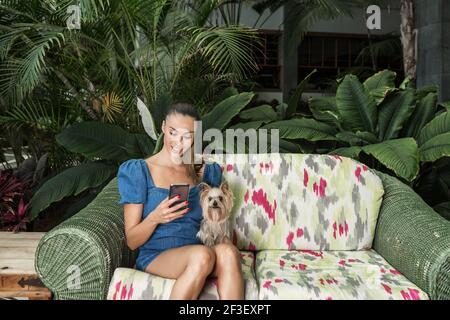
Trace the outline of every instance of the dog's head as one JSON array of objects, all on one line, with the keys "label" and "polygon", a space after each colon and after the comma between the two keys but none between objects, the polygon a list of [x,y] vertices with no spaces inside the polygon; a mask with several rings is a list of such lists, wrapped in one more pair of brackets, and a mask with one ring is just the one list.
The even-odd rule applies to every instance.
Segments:
[{"label": "dog's head", "polygon": [[201,206],[203,210],[203,215],[205,219],[212,221],[221,221],[227,219],[233,206],[233,195],[228,185],[227,181],[223,181],[219,187],[212,187],[204,182],[200,183],[201,192],[200,193],[200,200]]}]

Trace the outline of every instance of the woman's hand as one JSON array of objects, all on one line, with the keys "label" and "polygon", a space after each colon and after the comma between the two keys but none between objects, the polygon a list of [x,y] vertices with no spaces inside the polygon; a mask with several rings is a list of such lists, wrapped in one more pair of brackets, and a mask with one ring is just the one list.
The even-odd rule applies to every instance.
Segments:
[{"label": "woman's hand", "polygon": [[168,223],[172,221],[185,215],[191,208],[186,208],[182,210],[179,210],[187,205],[188,201],[183,202],[172,207],[170,206],[181,197],[177,196],[170,199],[167,197],[149,214],[147,218],[157,224],[164,223]]}]

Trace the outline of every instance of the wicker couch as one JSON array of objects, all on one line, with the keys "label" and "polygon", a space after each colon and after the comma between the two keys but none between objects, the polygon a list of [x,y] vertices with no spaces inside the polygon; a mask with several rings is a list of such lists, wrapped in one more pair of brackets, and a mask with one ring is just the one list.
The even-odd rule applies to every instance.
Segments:
[{"label": "wicker couch", "polygon": [[[246,299],[450,299],[450,223],[438,215],[409,187],[392,177],[372,170],[350,159],[333,156],[286,154],[260,154],[250,159],[245,155],[230,155],[223,159],[216,155],[210,159],[222,164],[224,176],[229,182],[236,198],[231,219],[233,241],[241,251],[242,265],[246,286]],[[118,204],[117,182],[114,178],[91,204],[46,234],[39,244],[36,253],[36,269],[43,282],[53,293],[56,299],[167,299],[174,281],[132,269],[136,255],[127,248],[124,233],[122,208]],[[199,299],[218,299],[215,279],[209,278]]]}]

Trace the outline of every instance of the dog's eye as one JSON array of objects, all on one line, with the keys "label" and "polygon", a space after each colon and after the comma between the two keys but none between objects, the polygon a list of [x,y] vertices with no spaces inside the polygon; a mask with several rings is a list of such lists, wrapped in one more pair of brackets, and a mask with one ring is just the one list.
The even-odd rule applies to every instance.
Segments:
[{"label": "dog's eye", "polygon": [[208,197],[208,201],[211,201],[212,199],[212,197]]},{"label": "dog's eye", "polygon": [[219,201],[222,201],[223,199],[223,197],[221,196],[219,196]]}]

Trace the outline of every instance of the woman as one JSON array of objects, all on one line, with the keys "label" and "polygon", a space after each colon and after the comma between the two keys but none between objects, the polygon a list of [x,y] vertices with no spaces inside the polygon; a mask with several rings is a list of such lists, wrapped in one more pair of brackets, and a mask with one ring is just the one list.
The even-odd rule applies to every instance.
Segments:
[{"label": "woman", "polygon": [[[220,166],[214,162],[194,166],[193,161],[186,165],[180,160],[188,151],[192,155],[194,136],[194,120],[199,122],[200,118],[195,107],[189,104],[178,103],[171,106],[162,124],[162,131],[164,135],[164,143],[161,151],[147,159],[128,160],[120,166],[118,174],[118,184],[121,197],[120,204],[124,204],[125,231],[128,247],[133,250],[140,248],[136,264],[137,269],[166,278],[176,279],[169,299],[197,299],[203,288],[206,278],[211,275],[218,278],[218,292],[221,299],[244,299],[244,284],[240,261],[240,253],[227,237],[226,242],[210,248],[202,244],[196,237],[202,217],[202,211],[199,200],[199,183],[203,181],[213,186],[219,186],[222,179],[222,172]],[[190,187],[188,202],[168,208],[177,198],[168,199],[170,183],[189,183]]]}]

